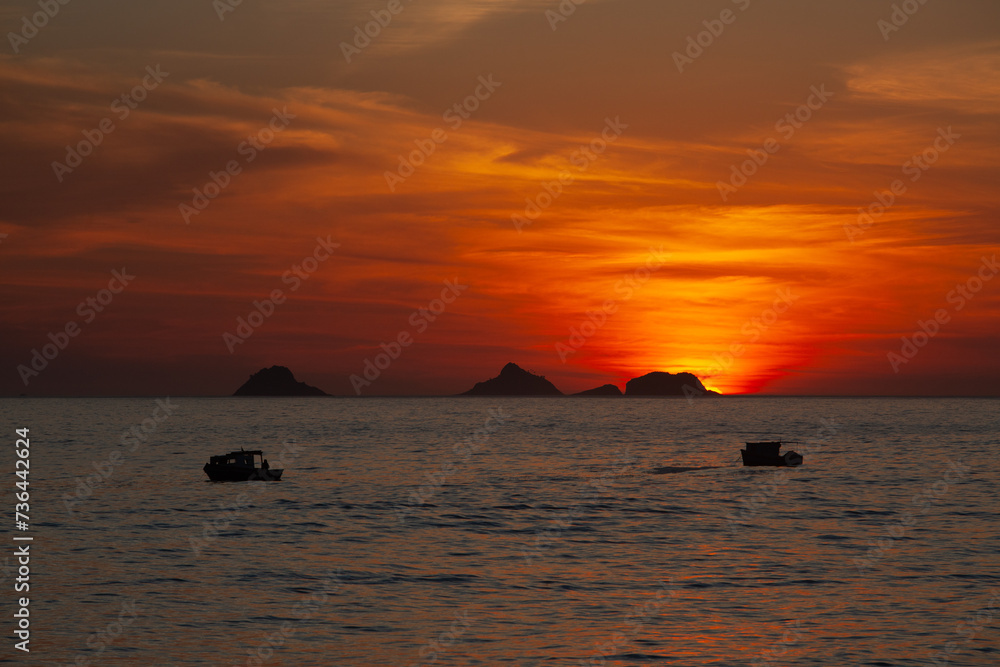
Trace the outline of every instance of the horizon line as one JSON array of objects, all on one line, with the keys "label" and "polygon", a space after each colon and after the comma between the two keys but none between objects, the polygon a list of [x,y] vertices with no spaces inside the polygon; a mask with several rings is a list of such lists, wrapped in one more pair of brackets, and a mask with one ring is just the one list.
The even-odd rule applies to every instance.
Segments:
[{"label": "horizon line", "polygon": [[[329,394],[321,396],[290,396],[273,395],[243,396],[216,394],[147,394],[55,395],[2,395],[0,399],[54,399],[115,398],[162,398],[166,396],[172,398],[234,398],[243,399],[266,398],[295,399],[318,399],[341,398],[357,399],[388,398],[452,398],[475,399],[498,398],[535,398],[550,399],[569,398],[598,399],[689,399],[682,395],[658,395],[582,396],[575,394],[542,395],[468,395],[464,394],[383,394],[371,395]],[[744,394],[718,394],[698,397],[698,401],[719,398],[978,398],[991,399],[1000,398],[1000,394],[846,394],[768,394],[746,393]]]}]

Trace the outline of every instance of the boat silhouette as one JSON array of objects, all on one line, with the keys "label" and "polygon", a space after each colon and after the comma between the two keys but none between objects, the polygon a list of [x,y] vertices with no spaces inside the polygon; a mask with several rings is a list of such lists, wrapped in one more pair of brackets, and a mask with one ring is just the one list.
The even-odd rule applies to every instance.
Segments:
[{"label": "boat silhouette", "polygon": [[746,449],[741,449],[741,454],[744,466],[793,466],[802,465],[804,461],[803,456],[791,450],[782,455],[780,451],[782,444],[798,444],[796,443],[784,443],[780,441],[768,441],[764,442],[746,442]]},{"label": "boat silhouette", "polygon": [[271,469],[267,461],[263,456],[262,450],[240,450],[217,456],[211,456],[209,462],[202,468],[213,482],[233,481],[279,481],[284,469]]}]

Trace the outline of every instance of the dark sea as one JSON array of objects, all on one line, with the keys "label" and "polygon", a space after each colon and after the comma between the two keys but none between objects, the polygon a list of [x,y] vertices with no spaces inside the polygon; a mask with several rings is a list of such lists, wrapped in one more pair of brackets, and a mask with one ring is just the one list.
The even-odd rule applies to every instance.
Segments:
[{"label": "dark sea", "polygon": [[[0,662],[27,665],[260,666],[366,665],[672,666],[720,665],[1000,665],[1000,400],[847,398],[593,399],[400,398],[220,399],[162,397],[118,399],[0,399],[6,510],[2,548],[5,630]],[[272,468],[284,468],[281,482],[210,483],[202,468],[210,456],[240,448],[262,449]],[[806,457],[798,468],[742,468],[738,455],[743,441],[780,439]],[[15,528],[16,428],[30,428],[29,530]],[[29,597],[30,654],[15,649],[19,597]],[[15,592],[18,548],[30,544],[30,592]]]}]

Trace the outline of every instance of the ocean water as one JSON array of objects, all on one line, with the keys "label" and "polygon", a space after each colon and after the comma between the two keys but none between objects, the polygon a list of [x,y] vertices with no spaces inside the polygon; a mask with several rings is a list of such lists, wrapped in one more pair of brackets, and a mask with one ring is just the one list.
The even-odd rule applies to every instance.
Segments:
[{"label": "ocean water", "polygon": [[[1000,401],[992,399],[755,398],[708,399],[408,399],[200,399],[6,399],[0,401],[8,514],[2,548],[6,637],[0,661],[31,665],[525,665],[1000,665],[1000,447],[997,436]],[[286,470],[278,483],[209,483],[201,468],[209,456],[240,448],[262,448],[272,467]],[[806,464],[796,469],[742,468],[737,461],[743,440],[793,439]],[[30,428],[30,530],[14,530],[14,428]],[[31,536],[30,593],[14,593],[14,536]],[[30,596],[30,654],[14,650],[16,597]]]}]

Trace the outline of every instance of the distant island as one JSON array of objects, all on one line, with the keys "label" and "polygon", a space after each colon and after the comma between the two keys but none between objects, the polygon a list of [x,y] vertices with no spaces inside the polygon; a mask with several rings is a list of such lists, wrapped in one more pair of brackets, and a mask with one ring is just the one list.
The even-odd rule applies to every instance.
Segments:
[{"label": "distant island", "polygon": [[291,370],[286,367],[276,365],[269,368],[265,368],[251,375],[248,379],[232,396],[328,396],[329,394],[317,388],[296,380]]},{"label": "distant island", "polygon": [[664,396],[719,395],[718,392],[707,390],[697,376],[687,372],[673,374],[665,372],[653,372],[630,380],[626,384],[625,396]]},{"label": "distant island", "polygon": [[482,382],[476,383],[474,387],[460,395],[469,396],[560,396],[564,394],[542,376],[535,375],[522,369],[514,363],[508,363],[503,368],[498,376]]},{"label": "distant island", "polygon": [[570,396],[608,396],[619,397],[623,396],[621,391],[615,384],[605,384],[603,386],[573,394]]},{"label": "distant island", "polygon": [[[543,376],[533,374],[512,363],[507,363],[498,376],[482,382],[476,383],[474,387],[460,395],[465,396],[558,396],[565,395]],[[707,390],[696,375],[686,372],[675,374],[657,371],[629,380],[626,384],[625,397],[644,396],[719,396],[718,392]],[[611,383],[600,387],[577,393],[571,396],[624,396],[619,388]]]}]

